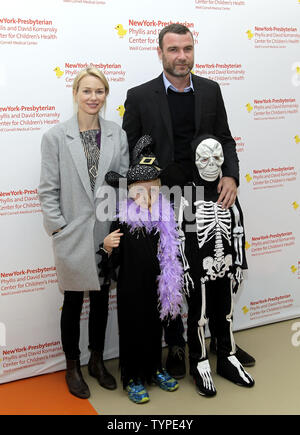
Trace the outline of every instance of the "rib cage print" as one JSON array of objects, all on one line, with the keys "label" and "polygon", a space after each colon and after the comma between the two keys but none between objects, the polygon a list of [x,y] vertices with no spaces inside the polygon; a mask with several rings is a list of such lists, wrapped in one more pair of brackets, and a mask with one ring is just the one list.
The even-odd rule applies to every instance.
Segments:
[{"label": "rib cage print", "polygon": [[211,201],[207,202],[202,200],[194,203],[196,207],[196,214],[197,236],[199,249],[201,249],[204,244],[215,238],[214,257],[205,257],[203,260],[203,267],[207,272],[207,276],[214,281],[217,277],[223,277],[232,264],[232,256],[229,254],[224,257],[224,250],[223,239],[231,246],[231,218],[230,211],[222,209],[222,206]]}]

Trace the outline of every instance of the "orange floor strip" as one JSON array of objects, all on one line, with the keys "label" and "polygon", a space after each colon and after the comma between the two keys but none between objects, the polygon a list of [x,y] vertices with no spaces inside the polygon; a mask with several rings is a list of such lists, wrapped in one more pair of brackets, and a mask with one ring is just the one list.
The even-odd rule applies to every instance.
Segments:
[{"label": "orange floor strip", "polygon": [[79,399],[71,395],[68,390],[65,381],[65,371],[61,371],[55,373],[35,377],[27,379],[4,384],[0,384],[0,415],[98,415],[88,400]]}]

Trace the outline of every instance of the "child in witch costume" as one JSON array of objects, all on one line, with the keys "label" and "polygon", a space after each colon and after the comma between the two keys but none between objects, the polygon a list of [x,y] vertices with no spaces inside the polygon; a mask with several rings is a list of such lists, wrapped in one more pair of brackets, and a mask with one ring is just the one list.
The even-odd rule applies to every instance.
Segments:
[{"label": "child in witch costume", "polygon": [[[180,258],[179,239],[173,210],[166,198],[159,193],[160,182],[159,177],[161,172],[157,161],[150,148],[152,141],[151,136],[143,136],[135,146],[132,156],[132,165],[126,175],[129,193],[128,198],[119,203],[116,221],[112,223],[111,232],[104,240],[103,247],[109,254],[109,262],[115,271],[119,265],[117,280],[117,299],[119,331],[119,354],[122,381],[130,400],[136,403],[144,403],[150,400],[144,384],[153,382],[166,391],[175,391],[179,384],[162,368],[162,320],[179,315],[182,302],[183,270]],[[106,174],[106,182],[115,187],[122,176],[113,172]]]},{"label": "child in witch costume", "polygon": [[[222,147],[217,138],[210,136],[201,136],[192,142],[192,150],[195,161],[192,188],[192,199],[182,198],[179,213],[179,231],[184,241],[182,245],[186,287],[189,289],[188,304],[187,336],[189,348],[190,372],[194,379],[199,394],[206,396],[215,396],[216,390],[212,377],[205,344],[205,329],[208,319],[212,319],[216,329],[214,333],[217,339],[217,373],[236,384],[248,387],[254,386],[254,380],[245,370],[235,355],[236,348],[232,331],[233,295],[237,290],[242,280],[242,271],[247,268],[244,246],[245,242],[242,211],[237,199],[232,207],[225,209],[217,202],[219,195],[217,188],[224,159]],[[188,222],[184,216],[194,216],[194,222]],[[204,186],[200,193],[198,186]]]}]

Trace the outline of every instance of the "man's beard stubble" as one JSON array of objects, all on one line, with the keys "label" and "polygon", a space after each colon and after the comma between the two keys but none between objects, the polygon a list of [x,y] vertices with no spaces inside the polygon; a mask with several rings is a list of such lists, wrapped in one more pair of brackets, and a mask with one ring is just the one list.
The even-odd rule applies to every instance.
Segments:
[{"label": "man's beard stubble", "polygon": [[[170,75],[176,77],[185,77],[190,74],[194,64],[194,62],[193,62],[190,64],[178,64],[173,67],[169,64],[163,56],[162,61],[164,70]],[[178,71],[178,72],[175,70],[176,66],[185,66],[187,67],[187,71],[185,72]]]}]

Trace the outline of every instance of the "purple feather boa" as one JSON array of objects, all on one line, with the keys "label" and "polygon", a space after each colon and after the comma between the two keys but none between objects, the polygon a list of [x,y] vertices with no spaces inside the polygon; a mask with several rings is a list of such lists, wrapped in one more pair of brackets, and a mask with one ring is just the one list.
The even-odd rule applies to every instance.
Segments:
[{"label": "purple feather boa", "polygon": [[130,232],[134,232],[137,228],[144,228],[148,234],[154,229],[160,234],[158,248],[157,258],[158,258],[161,272],[157,279],[158,283],[159,307],[161,320],[167,317],[175,318],[180,313],[182,302],[183,274],[183,268],[179,258],[180,254],[179,247],[180,244],[176,227],[174,212],[170,203],[164,196],[160,194],[158,200],[153,204],[151,214],[148,209],[140,207],[131,199],[127,199],[119,203],[119,209],[117,216],[120,222],[125,223],[130,227]]}]

